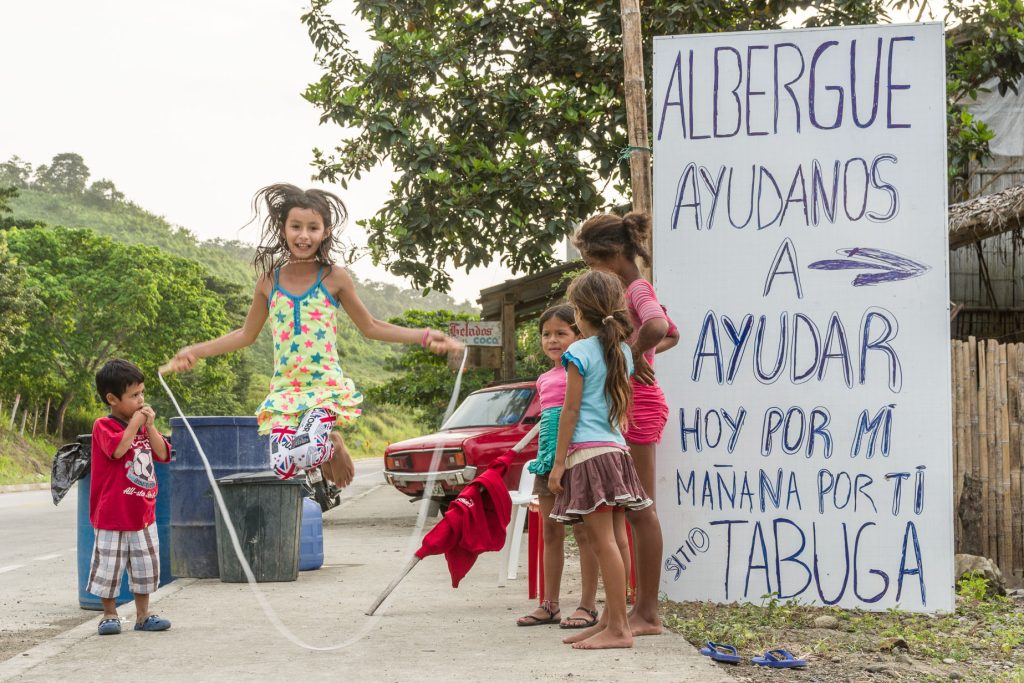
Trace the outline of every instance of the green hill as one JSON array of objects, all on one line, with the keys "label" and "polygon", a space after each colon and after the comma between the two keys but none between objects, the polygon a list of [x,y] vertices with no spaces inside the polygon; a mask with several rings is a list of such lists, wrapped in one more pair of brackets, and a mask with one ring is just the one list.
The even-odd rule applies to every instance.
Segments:
[{"label": "green hill", "polygon": [[49,193],[28,188],[20,189],[17,197],[10,201],[14,221],[36,221],[51,225],[60,225],[71,228],[89,228],[126,244],[140,243],[158,247],[172,254],[194,260],[203,264],[211,274],[228,281],[250,286],[253,281],[252,269],[248,264],[254,252],[252,246],[236,241],[200,241],[189,230],[171,225],[165,220],[130,202],[111,202],[93,206],[83,195]]}]

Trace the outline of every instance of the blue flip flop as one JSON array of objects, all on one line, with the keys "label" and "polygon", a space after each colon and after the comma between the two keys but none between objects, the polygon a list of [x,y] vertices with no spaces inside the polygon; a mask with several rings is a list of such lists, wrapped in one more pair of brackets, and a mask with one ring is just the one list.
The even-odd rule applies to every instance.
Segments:
[{"label": "blue flip flop", "polygon": [[803,659],[799,659],[785,649],[775,649],[766,652],[763,657],[754,657],[750,659],[754,664],[774,668],[802,668],[807,666],[807,662]]},{"label": "blue flip flop", "polygon": [[737,649],[733,646],[725,644],[720,644],[708,641],[706,646],[700,650],[700,654],[707,656],[716,661],[727,663],[736,664],[740,663],[743,659],[737,655]]}]

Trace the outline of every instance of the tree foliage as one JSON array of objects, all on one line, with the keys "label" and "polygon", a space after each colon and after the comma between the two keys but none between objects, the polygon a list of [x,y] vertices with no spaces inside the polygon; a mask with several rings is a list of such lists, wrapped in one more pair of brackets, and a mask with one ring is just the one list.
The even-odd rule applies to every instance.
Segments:
[{"label": "tree foliage", "polygon": [[[149,400],[165,411],[169,408],[156,381],[156,368],[184,343],[225,333],[230,325],[221,298],[209,289],[206,274],[198,264],[168,255],[153,247],[125,246],[87,230],[35,228],[9,230],[10,249],[26,271],[26,285],[36,301],[27,325],[19,332],[17,349],[0,359],[0,380],[4,385],[41,396],[57,394],[62,397],[61,416],[75,398],[94,400],[92,386],[96,370],[111,357],[126,357],[139,365],[150,379]],[[232,412],[240,408],[235,397],[244,395],[249,374],[244,356],[210,359],[202,370],[184,381],[175,378],[177,395],[193,412]]]},{"label": "tree foliage", "polygon": [[7,161],[0,164],[0,186],[9,186],[19,188],[24,188],[28,187],[32,174],[32,165],[15,155]]},{"label": "tree foliage", "polygon": [[[437,429],[444,415],[453,387],[455,374],[448,368],[447,359],[415,346],[409,346],[398,356],[387,363],[386,368],[398,374],[394,379],[364,391],[369,403],[388,403],[404,407],[416,413],[419,422],[427,429]],[[445,329],[449,321],[476,319],[474,315],[443,310],[433,311],[410,310],[388,321],[402,327]],[[467,370],[464,374],[461,390],[462,397],[484,386],[493,378],[493,372],[488,370]]]},{"label": "tree foliage", "polygon": [[1001,95],[1018,92],[1018,84],[1024,71],[1024,4],[1017,0],[983,0],[973,3],[949,3],[950,19],[958,24],[949,34],[947,41],[947,90],[950,100],[948,115],[948,160],[952,200],[967,199],[967,179],[972,161],[983,161],[990,158],[989,142],[994,136],[994,131],[967,111],[966,106],[983,87],[993,87]]},{"label": "tree foliage", "polygon": [[19,193],[18,187],[13,186],[7,187],[0,187],[0,215],[11,213],[10,201],[17,197]]},{"label": "tree foliage", "polygon": [[5,233],[0,232],[0,357],[4,357],[15,349],[15,341],[21,338],[21,333],[25,326],[31,301],[31,296],[26,287],[26,272],[17,262],[10,252]]},{"label": "tree foliage", "polygon": [[[313,150],[319,178],[343,183],[388,160],[399,173],[391,198],[377,215],[366,221],[371,255],[394,273],[411,277],[416,285],[446,290],[451,282],[449,266],[482,267],[497,258],[517,272],[536,271],[552,263],[554,245],[588,214],[611,206],[624,191],[629,172],[619,153],[627,143],[623,86],[619,0],[354,0],[355,13],[369,24],[378,48],[368,63],[350,47],[345,29],[330,16],[327,0],[315,0],[304,18],[324,74],[306,90],[306,98],[321,110],[323,118],[355,132],[331,151]],[[778,28],[792,10],[809,10],[808,26],[886,22],[895,11],[921,10],[921,0],[784,0],[776,2],[733,0],[682,1],[650,0],[642,6],[648,85],[651,81],[651,36]],[[1008,85],[1021,75],[1021,0],[956,0],[946,3],[949,24],[970,24],[968,41],[951,43],[948,53],[951,93],[970,92],[991,76]],[[984,128],[957,115],[951,157],[954,164],[987,151]]]},{"label": "tree foliage", "polygon": [[[406,407],[415,412],[424,429],[437,429],[441,422],[453,389],[455,374],[449,369],[447,360],[418,347],[407,347],[400,355],[387,363],[386,367],[397,373],[396,377],[366,391],[367,399],[372,403],[388,403]],[[517,330],[516,369],[519,376],[533,378],[550,368],[550,363],[541,350],[538,330],[534,322],[522,324]],[[433,311],[410,310],[390,320],[393,324],[415,328],[430,327],[445,330],[451,320],[478,320],[478,315],[443,310]],[[460,394],[460,401],[471,392],[483,387],[494,380],[494,370],[470,369],[464,373]]]},{"label": "tree foliage", "polygon": [[75,153],[62,153],[53,157],[49,165],[41,165],[36,169],[34,185],[41,189],[51,192],[74,194],[80,194],[84,192],[90,173],[82,157]]},{"label": "tree foliage", "polygon": [[104,178],[92,183],[84,194],[87,201],[94,205],[104,206],[124,202],[126,196],[117,189],[113,181]]}]

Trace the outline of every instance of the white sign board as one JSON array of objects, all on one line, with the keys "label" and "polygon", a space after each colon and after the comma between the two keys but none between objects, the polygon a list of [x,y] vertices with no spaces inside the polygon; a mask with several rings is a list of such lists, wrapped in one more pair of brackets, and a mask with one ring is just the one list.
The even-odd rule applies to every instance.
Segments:
[{"label": "white sign board", "polygon": [[759,601],[766,595],[849,608],[931,611],[953,609],[952,476],[946,193],[944,39],[940,23],[664,37],[655,38],[653,95],[655,285],[682,334],[677,348],[658,357],[657,368],[670,408],[669,426],[657,454],[657,500],[666,544],[661,588],[672,600]]},{"label": "white sign board", "polygon": [[490,321],[453,321],[448,323],[448,335],[468,346],[489,346],[496,347],[501,346],[502,335],[500,322]]}]

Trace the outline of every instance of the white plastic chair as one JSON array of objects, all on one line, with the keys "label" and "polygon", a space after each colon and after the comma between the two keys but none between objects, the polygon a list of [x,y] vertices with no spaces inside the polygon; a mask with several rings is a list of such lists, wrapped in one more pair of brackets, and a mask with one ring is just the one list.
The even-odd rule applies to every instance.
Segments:
[{"label": "white plastic chair", "polygon": [[517,578],[519,558],[523,534],[529,505],[537,498],[532,494],[535,476],[527,467],[535,461],[531,460],[524,464],[517,490],[510,491],[513,516],[507,528],[506,540],[500,555],[498,586],[504,586],[506,578],[512,580]]}]

